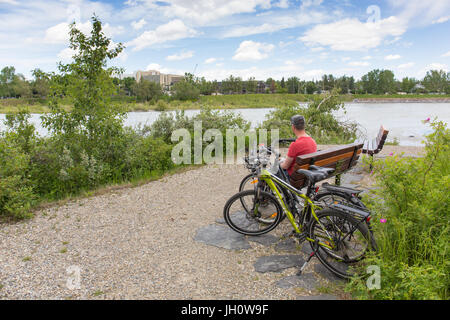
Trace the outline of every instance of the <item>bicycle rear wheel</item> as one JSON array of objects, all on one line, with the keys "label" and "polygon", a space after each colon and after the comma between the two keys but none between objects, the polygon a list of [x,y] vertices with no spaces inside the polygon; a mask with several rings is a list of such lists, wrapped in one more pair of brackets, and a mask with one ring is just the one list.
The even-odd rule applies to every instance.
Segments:
[{"label": "bicycle rear wheel", "polygon": [[366,207],[363,202],[359,199],[348,194],[344,193],[340,193],[328,191],[324,191],[326,192],[321,192],[317,194],[314,196],[314,200],[318,202],[323,204],[324,207],[327,207],[333,204],[340,203],[344,204],[348,203],[352,205],[355,205],[362,208],[363,209],[367,208]]},{"label": "bicycle rear wheel", "polygon": [[[310,225],[309,232],[312,239],[317,240],[330,246],[331,249],[319,245],[315,254],[324,266],[339,277],[348,279],[354,276],[359,276],[364,265],[363,260],[368,251],[372,250],[376,250],[376,244],[372,234],[364,221],[360,221],[349,215],[333,209],[325,209],[317,212],[318,221],[314,219]],[[311,244],[314,250],[314,244],[312,241]]]},{"label": "bicycle rear wheel", "polygon": [[262,190],[257,198],[255,190],[245,190],[234,195],[227,201],[224,207],[224,218],[227,224],[235,231],[246,235],[260,235],[271,231],[280,223],[283,213],[282,209],[276,198],[271,194],[263,191]]}]

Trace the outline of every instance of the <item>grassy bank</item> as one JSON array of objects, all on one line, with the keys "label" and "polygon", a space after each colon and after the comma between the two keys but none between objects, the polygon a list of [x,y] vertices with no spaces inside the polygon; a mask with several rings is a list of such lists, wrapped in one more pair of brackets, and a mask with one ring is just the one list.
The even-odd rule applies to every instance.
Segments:
[{"label": "grassy bank", "polygon": [[[279,108],[285,106],[295,106],[299,102],[306,102],[311,100],[315,95],[293,94],[241,94],[236,95],[202,96],[196,101],[181,101],[177,100],[167,101],[163,100],[153,103],[134,102],[132,98],[128,97],[124,99],[117,98],[113,100],[113,104],[120,106],[125,106],[127,111],[137,111],[195,109],[199,109],[203,106],[211,107],[215,109],[266,108]],[[412,100],[416,99],[426,101],[427,99],[440,100],[450,99],[450,95],[413,94],[409,95],[400,95],[398,94],[386,95],[356,94],[354,95],[341,95],[341,99],[346,102],[351,102],[355,100],[362,100],[370,102],[387,101],[392,98],[393,102]],[[42,99],[0,99],[0,113],[9,113],[18,111],[21,108],[26,108],[32,113],[45,113],[50,111],[47,101]],[[72,106],[68,102],[62,105],[66,111],[70,111]]]}]

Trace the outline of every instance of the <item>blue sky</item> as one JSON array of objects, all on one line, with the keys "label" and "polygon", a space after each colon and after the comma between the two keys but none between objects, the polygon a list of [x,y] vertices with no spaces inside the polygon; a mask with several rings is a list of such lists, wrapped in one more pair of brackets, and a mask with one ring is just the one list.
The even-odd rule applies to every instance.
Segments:
[{"label": "blue sky", "polygon": [[15,66],[16,71],[30,78],[31,70],[38,67],[46,71],[54,71],[58,61],[69,62],[71,53],[68,47],[68,23],[75,21],[81,30],[88,33],[90,25],[89,19],[94,12],[102,20],[106,34],[116,43],[123,42],[127,49],[111,63],[123,67],[128,74],[138,70],[157,69],[166,73],[182,74],[195,71],[195,76],[204,76],[210,80],[221,80],[232,74],[246,79],[253,76],[260,79],[296,76],[307,80],[320,78],[324,73],[338,75],[352,75],[358,78],[374,68],[393,69],[398,79],[406,76],[420,78],[430,69],[450,69],[450,0],[374,0],[370,1],[350,0],[180,0],[155,1],[149,0],[116,0],[112,1],[66,0],[0,0],[0,68],[9,65]]}]

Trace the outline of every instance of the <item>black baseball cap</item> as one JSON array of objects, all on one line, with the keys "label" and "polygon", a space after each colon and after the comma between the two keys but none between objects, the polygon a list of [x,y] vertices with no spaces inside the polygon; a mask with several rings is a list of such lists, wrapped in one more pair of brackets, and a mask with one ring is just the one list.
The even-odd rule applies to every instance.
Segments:
[{"label": "black baseball cap", "polygon": [[305,120],[303,116],[301,115],[293,115],[295,116],[291,117],[291,124],[295,126],[299,126],[299,125],[301,126],[305,124]]}]

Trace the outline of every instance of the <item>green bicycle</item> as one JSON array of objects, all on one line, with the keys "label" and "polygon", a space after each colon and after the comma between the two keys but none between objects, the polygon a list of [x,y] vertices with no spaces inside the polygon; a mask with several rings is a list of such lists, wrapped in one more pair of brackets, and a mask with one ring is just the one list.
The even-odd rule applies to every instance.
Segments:
[{"label": "green bicycle", "polygon": [[[323,202],[318,203],[311,199],[315,182],[322,180],[330,174],[334,169],[315,167],[316,170],[300,170],[299,172],[305,175],[307,182],[307,190],[304,194],[271,171],[279,165],[275,162],[272,170],[268,171],[264,162],[257,174],[258,181],[255,189],[242,191],[229,198],[224,207],[224,218],[227,224],[234,230],[242,234],[253,236],[264,234],[276,228],[285,214],[293,228],[293,235],[301,242],[307,240],[312,248],[312,253],[299,272],[303,270],[312,257],[316,256],[326,268],[341,278],[349,278],[357,274],[358,267],[369,250],[376,250],[376,243],[372,233],[367,224],[371,217],[370,212],[343,203],[331,204],[325,206]],[[266,191],[269,187],[270,192]]]}]

